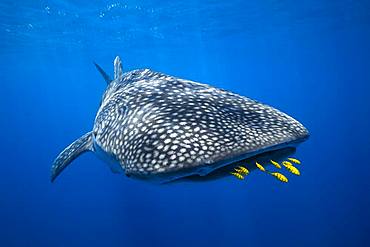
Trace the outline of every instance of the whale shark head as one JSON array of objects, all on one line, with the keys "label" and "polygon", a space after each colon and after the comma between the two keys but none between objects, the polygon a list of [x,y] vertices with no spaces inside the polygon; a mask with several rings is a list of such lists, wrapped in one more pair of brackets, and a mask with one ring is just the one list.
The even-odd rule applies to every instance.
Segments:
[{"label": "whale shark head", "polygon": [[[156,179],[168,181],[187,176],[199,175],[203,176],[230,164],[264,153],[288,147],[293,147],[308,138],[309,133],[301,123],[284,113],[270,106],[225,90],[219,89],[205,84],[178,78],[147,69],[136,70],[123,73],[121,60],[117,57],[114,62],[115,74],[113,81],[98,65],[97,67],[107,81],[108,85],[96,116],[93,129],[89,136],[88,144],[74,156],[73,150],[69,150],[70,156],[75,157],[84,150],[94,151],[101,157],[107,160],[113,172],[123,172],[127,175],[143,179]],[[74,159],[57,159],[53,167],[57,167]],[[60,173],[59,169],[53,168],[53,178]]]}]

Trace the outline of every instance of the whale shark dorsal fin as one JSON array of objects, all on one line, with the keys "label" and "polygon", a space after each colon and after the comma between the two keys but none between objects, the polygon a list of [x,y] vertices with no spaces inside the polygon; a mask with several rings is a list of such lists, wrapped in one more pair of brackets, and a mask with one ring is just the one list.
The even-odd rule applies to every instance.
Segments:
[{"label": "whale shark dorsal fin", "polygon": [[122,76],[123,76],[123,71],[122,62],[119,56],[117,56],[114,61],[114,79],[116,79]]},{"label": "whale shark dorsal fin", "polygon": [[94,64],[97,69],[101,74],[108,85],[111,81],[112,81],[110,77],[98,64],[94,62]]},{"label": "whale shark dorsal fin", "polygon": [[93,151],[93,136],[92,132],[87,133],[76,140],[62,151],[57,157],[54,161],[53,164],[51,171],[51,181],[53,182],[60,173],[76,158],[83,153],[89,151]]}]

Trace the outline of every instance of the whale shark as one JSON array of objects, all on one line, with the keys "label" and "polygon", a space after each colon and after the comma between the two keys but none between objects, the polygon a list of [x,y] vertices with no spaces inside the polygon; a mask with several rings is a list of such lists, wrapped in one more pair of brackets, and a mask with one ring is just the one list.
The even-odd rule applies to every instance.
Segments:
[{"label": "whale shark", "polygon": [[113,173],[122,173],[131,178],[159,181],[172,181],[188,177],[204,177],[229,165],[254,157],[280,150],[294,148],[309,137],[309,132],[302,124],[290,116],[270,106],[232,92],[194,81],[179,78],[147,69],[140,69],[124,72],[121,59],[117,56],[114,61],[114,75],[113,80],[98,64],[94,64],[102,75],[107,85],[97,112],[92,131],[83,135],[63,150],[54,160],[51,171],[51,181],[55,180],[66,167],[77,157],[86,152],[93,152],[107,163]]}]

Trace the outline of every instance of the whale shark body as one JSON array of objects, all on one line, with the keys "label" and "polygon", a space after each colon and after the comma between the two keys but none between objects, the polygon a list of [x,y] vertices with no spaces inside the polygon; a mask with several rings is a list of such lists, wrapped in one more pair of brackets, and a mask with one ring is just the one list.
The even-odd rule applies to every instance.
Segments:
[{"label": "whale shark body", "polygon": [[262,154],[285,148],[294,147],[308,138],[309,134],[306,128],[296,120],[284,113],[272,107],[234,93],[204,84],[167,75],[147,69],[134,70],[124,74],[120,58],[116,57],[114,64],[114,79],[111,79],[96,63],[96,66],[108,84],[95,119],[93,130],[87,133],[75,141],[61,152],[53,163],[51,177],[52,182],[77,156],[87,151],[92,151],[107,162],[113,172],[122,173],[134,178],[164,181],[172,181],[180,178],[198,176],[205,176],[228,165]]}]

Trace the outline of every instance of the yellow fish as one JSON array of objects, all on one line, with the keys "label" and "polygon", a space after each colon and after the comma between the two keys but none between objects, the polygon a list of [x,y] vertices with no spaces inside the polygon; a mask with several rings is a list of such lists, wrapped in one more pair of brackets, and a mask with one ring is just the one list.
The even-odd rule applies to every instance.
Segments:
[{"label": "yellow fish", "polygon": [[241,169],[237,168],[234,168],[234,171],[241,174],[242,173],[243,173]]},{"label": "yellow fish", "polygon": [[275,161],[271,160],[270,161],[276,168],[281,169],[281,167],[279,163]]},{"label": "yellow fish", "polygon": [[229,173],[235,176],[235,177],[241,180],[245,179],[244,178],[240,173],[235,172],[231,172]]},{"label": "yellow fish", "polygon": [[293,166],[291,162],[287,161],[283,161],[282,163],[285,167],[288,166]]},{"label": "yellow fish", "polygon": [[293,174],[298,176],[300,175],[300,171],[295,167],[292,165],[287,165],[285,166],[287,170]]},{"label": "yellow fish", "polygon": [[289,158],[287,159],[296,164],[301,164],[300,160],[293,158]]},{"label": "yellow fish", "polygon": [[288,180],[283,174],[276,172],[272,173],[269,174],[273,176],[276,178],[280,181],[286,183],[288,182]]},{"label": "yellow fish", "polygon": [[245,167],[241,166],[237,167],[240,169],[238,169],[239,173],[246,175],[250,174],[249,173],[249,170]]},{"label": "yellow fish", "polygon": [[257,162],[256,163],[257,168],[264,172],[266,171],[264,167]]}]

